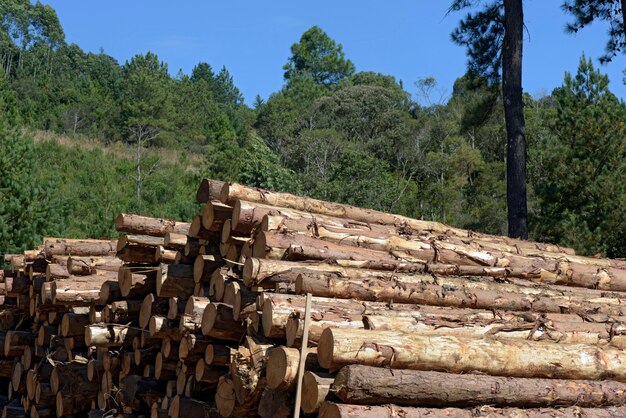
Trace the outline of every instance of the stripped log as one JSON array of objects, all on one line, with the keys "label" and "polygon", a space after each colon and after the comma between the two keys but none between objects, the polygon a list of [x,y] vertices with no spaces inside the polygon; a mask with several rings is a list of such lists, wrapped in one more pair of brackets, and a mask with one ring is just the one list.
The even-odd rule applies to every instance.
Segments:
[{"label": "stripped log", "polygon": [[478,371],[497,376],[554,378],[626,381],[626,355],[619,349],[578,344],[557,344],[533,341],[464,338],[451,336],[435,336],[384,331],[360,330],[351,329],[347,330],[327,328],[323,332],[318,345],[318,359],[321,366],[328,369],[337,369],[350,364],[372,365],[420,370],[444,370],[454,373]]},{"label": "stripped log", "polygon": [[121,213],[115,220],[115,227],[117,231],[131,234],[142,235],[148,235],[158,237],[164,237],[167,232],[172,232],[187,235],[189,231],[190,224],[185,222],[178,222],[170,219],[154,218],[144,216]]}]

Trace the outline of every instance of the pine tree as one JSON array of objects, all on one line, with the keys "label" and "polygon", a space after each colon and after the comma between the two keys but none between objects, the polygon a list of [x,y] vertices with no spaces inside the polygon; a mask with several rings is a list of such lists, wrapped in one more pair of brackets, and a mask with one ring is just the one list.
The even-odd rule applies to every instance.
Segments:
[{"label": "pine tree", "polygon": [[608,90],[609,79],[593,67],[592,62],[582,56],[576,76],[566,74],[563,86],[555,90],[554,94],[558,101],[558,113],[554,128],[557,135],[541,144],[543,152],[538,156],[543,160],[544,177],[537,180],[536,190],[541,201],[540,217],[535,224],[540,238],[553,240],[573,247],[587,254],[601,253],[611,257],[626,257],[626,219],[624,215],[626,204],[626,141],[626,106]]}]

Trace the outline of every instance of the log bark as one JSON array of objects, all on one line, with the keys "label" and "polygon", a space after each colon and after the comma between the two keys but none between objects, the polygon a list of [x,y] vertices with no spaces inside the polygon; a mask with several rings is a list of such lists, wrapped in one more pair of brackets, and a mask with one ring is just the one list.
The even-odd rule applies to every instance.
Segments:
[{"label": "log bark", "polygon": [[608,379],[619,381],[626,381],[626,374],[624,366],[626,355],[619,349],[578,344],[557,344],[533,341],[465,338],[450,336],[435,336],[384,331],[360,330],[346,330],[327,328],[323,333],[318,346],[318,359],[321,366],[328,369],[337,369],[350,364],[372,365],[419,370],[444,370],[454,373],[478,371],[497,376],[526,377],[536,377],[597,380]]},{"label": "log bark", "polygon": [[46,280],[51,281],[59,279],[65,279],[71,275],[68,271],[66,266],[60,264],[52,263],[47,266],[46,271]]},{"label": "log bark", "polygon": [[[300,358],[300,350],[295,348],[281,347],[276,347],[270,352],[266,367],[267,385],[269,388],[281,391],[293,389],[297,382],[298,369]],[[308,370],[319,368],[317,361],[317,352],[312,348],[307,350],[305,369]]]},{"label": "log bark", "polygon": [[203,207],[201,213],[201,222],[204,229],[215,231],[222,228],[223,224],[232,217],[232,207],[217,201],[212,201],[206,203]]},{"label": "log bark", "polygon": [[499,407],[513,407],[532,408],[573,406],[586,407],[625,406],[626,385],[620,382],[500,377],[476,374],[453,374],[431,371],[397,370],[357,365],[343,367],[338,373],[333,384],[332,393],[345,403],[366,405],[393,404],[408,406],[447,407],[453,406],[460,407],[487,405]]},{"label": "log bark", "polygon": [[116,253],[117,257],[126,263],[149,264],[154,264],[156,256],[154,248],[150,247],[146,247],[138,245],[127,245],[120,251]]},{"label": "log bark", "polygon": [[224,182],[216,180],[207,179],[203,179],[196,193],[196,203],[206,203],[212,200],[219,200],[222,189],[224,185]]},{"label": "log bark", "polygon": [[135,328],[125,326],[116,324],[91,324],[86,327],[84,332],[85,336],[85,342],[88,346],[103,347],[114,347],[131,346],[133,338],[140,335],[140,330]]},{"label": "log bark", "polygon": [[319,418],[351,418],[356,416],[366,418],[428,418],[432,417],[465,418],[485,417],[496,418],[500,417],[505,418],[577,418],[581,417],[590,418],[606,418],[621,417],[626,411],[626,407],[588,408],[572,407],[560,409],[520,409],[510,408],[498,409],[485,406],[474,410],[449,408],[441,409],[405,407],[395,405],[375,406],[369,406],[345,404],[338,404],[326,402],[320,407]]},{"label": "log bark", "polygon": [[47,260],[58,255],[76,256],[114,256],[116,252],[117,240],[73,240],[48,238],[44,242],[44,249]]},{"label": "log bark", "polygon": [[186,234],[182,234],[171,232],[167,232],[164,238],[164,244],[166,248],[174,249],[179,251],[184,250],[187,243],[188,238]]},{"label": "log bark", "polygon": [[100,290],[104,282],[108,280],[116,280],[117,274],[110,272],[102,272],[109,274],[82,276],[73,276],[63,281],[59,280],[51,283],[52,304],[64,304],[70,306],[87,306],[99,302],[100,298]]},{"label": "log bark", "polygon": [[156,292],[156,277],[157,269],[148,267],[139,268],[123,267],[118,271],[118,279],[121,295],[126,298],[131,299],[138,299],[143,298],[148,294]]},{"label": "log bark", "polygon": [[406,230],[413,230],[422,234],[427,233],[435,235],[449,235],[461,238],[476,237],[488,242],[503,243],[521,248],[538,249],[546,251],[551,250],[559,252],[573,252],[562,248],[539,243],[478,233],[451,227],[437,222],[418,220],[398,215],[336,203],[327,202],[310,198],[296,196],[286,193],[279,193],[266,190],[248,187],[237,183],[225,183],[220,193],[220,200],[227,204],[233,204],[238,200],[244,200],[278,207],[298,210],[306,212],[357,221],[375,225],[387,225],[400,227]]},{"label": "log bark", "polygon": [[212,274],[224,264],[223,260],[220,256],[212,255],[198,255],[194,261],[193,272],[193,276],[195,283],[208,283],[210,279]]},{"label": "log bark", "polygon": [[208,365],[203,361],[205,360],[201,360],[196,363],[195,372],[194,376],[196,381],[201,382],[209,383],[211,385],[217,385],[220,378],[226,373],[226,369],[214,366]]},{"label": "log bark", "polygon": [[157,275],[156,286],[156,292],[159,297],[178,297],[185,299],[193,295],[195,283],[193,277],[193,266],[182,264],[161,264],[160,271]]},{"label": "log bark", "polygon": [[194,334],[188,334],[183,337],[180,342],[179,349],[179,360],[195,360],[199,358],[205,358],[206,354],[207,347],[211,344],[210,340]]},{"label": "log bark", "polygon": [[150,337],[155,338],[171,338],[172,340],[179,341],[181,337],[179,330],[177,321],[168,320],[167,318],[159,316],[152,316],[149,321],[149,326]]},{"label": "log bark", "polygon": [[148,235],[158,237],[164,237],[167,232],[172,232],[187,235],[190,227],[190,223],[182,222],[178,222],[170,219],[154,218],[144,216],[121,213],[115,220],[115,227],[117,231],[131,234],[142,235]]},{"label": "log bark", "polygon": [[126,246],[130,246],[135,245],[152,248],[156,248],[165,244],[164,236],[137,235],[131,234],[126,235],[121,235],[117,242],[116,252],[121,252]]},{"label": "log bark", "polygon": [[348,298],[369,301],[381,301],[457,307],[468,307],[480,309],[495,309],[560,313],[564,312],[601,313],[620,316],[626,314],[626,303],[620,299],[606,298],[589,298],[585,296],[571,295],[558,296],[528,295],[501,291],[493,284],[493,290],[474,289],[463,286],[450,288],[433,284],[401,283],[379,279],[357,280],[338,279],[328,274],[323,280],[307,274],[299,274],[296,283],[296,293],[311,293],[316,296]]},{"label": "log bark", "polygon": [[192,296],[188,300],[186,304],[184,313],[181,317],[180,322],[179,329],[181,333],[193,333],[201,330],[204,311],[211,302],[209,298]]},{"label": "log bark", "polygon": [[81,337],[85,335],[85,328],[89,323],[89,314],[83,314],[67,313],[63,315],[61,322],[60,332],[63,337],[68,337],[81,336]]},{"label": "log bark", "polygon": [[139,318],[139,323],[140,327],[145,329],[148,325],[151,317],[156,315],[161,316],[166,316],[169,310],[169,301],[165,298],[159,298],[152,294],[148,294],[144,299],[141,306]]},{"label": "log bark", "polygon": [[232,341],[240,341],[245,332],[245,327],[241,322],[234,319],[233,314],[232,307],[223,303],[215,302],[207,305],[203,313],[201,329],[203,335],[223,340]]},{"label": "log bark", "polygon": [[225,284],[223,302],[233,307],[233,317],[237,320],[241,318],[242,311],[256,310],[255,304],[256,298],[256,293],[250,291],[239,281],[232,281]]},{"label": "log bark", "polygon": [[233,353],[233,349],[226,345],[218,344],[215,343],[207,345],[205,352],[204,360],[207,365],[226,366],[230,364]]},{"label": "log bark", "polygon": [[340,240],[336,242],[323,240],[299,234],[289,234],[274,232],[266,232],[260,231],[255,238],[252,256],[259,258],[266,258],[278,260],[323,260],[336,259],[343,260],[364,261],[397,265],[401,262],[410,262],[423,264],[426,263],[417,257],[402,256],[400,260],[391,253],[386,251],[356,246],[342,245],[346,241]]},{"label": "log bark", "polygon": [[329,374],[307,371],[303,375],[302,392],[302,402],[301,406],[304,413],[310,414],[318,412],[320,407],[327,398],[332,384],[334,380]]},{"label": "log bark", "polygon": [[434,335],[449,335],[481,338],[479,337],[508,338],[538,341],[549,341],[557,343],[601,345],[610,345],[622,349],[626,348],[626,325],[619,323],[558,322],[539,318],[535,323],[497,323],[486,325],[478,323],[452,324],[446,321],[433,320],[425,322],[421,320],[409,317],[386,317],[382,315],[365,315],[362,319],[366,329],[390,331],[427,333]]}]

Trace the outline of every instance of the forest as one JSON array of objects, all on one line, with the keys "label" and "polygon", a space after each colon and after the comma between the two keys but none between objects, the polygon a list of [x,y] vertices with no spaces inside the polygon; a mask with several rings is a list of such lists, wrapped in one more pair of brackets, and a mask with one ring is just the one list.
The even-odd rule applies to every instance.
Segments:
[{"label": "forest", "polygon": [[[201,178],[207,177],[367,207],[493,234],[506,234],[506,137],[500,81],[474,66],[459,76],[449,97],[439,98],[437,80],[428,77],[406,86],[391,76],[360,69],[346,56],[340,43],[315,25],[292,44],[287,62],[275,71],[284,73],[284,86],[265,100],[257,96],[249,107],[228,70],[200,61],[189,74],[172,72],[155,52],[140,52],[124,64],[103,52],[87,52],[65,41],[64,31],[53,8],[38,2],[14,0],[3,2],[0,26],[0,255],[35,247],[43,236],[92,237],[96,238],[116,236],[112,220],[122,211],[189,221],[198,209],[191,200]],[[608,79],[590,57],[581,56],[579,66],[565,74],[561,85],[544,97],[522,96],[528,148],[527,178],[530,239],[568,245],[583,254],[626,258],[626,104],[609,90]],[[468,44],[461,31],[452,38],[459,44]]]}]

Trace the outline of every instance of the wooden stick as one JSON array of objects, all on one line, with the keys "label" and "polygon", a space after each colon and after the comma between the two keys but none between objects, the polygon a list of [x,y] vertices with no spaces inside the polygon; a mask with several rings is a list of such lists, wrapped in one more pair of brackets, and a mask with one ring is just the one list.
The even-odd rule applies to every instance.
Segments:
[{"label": "wooden stick", "polygon": [[310,318],[312,294],[307,292],[306,300],[304,326],[304,330],[300,352],[300,360],[299,364],[297,386],[294,410],[294,418],[299,418],[302,395],[302,389],[303,377],[305,369],[306,357],[308,342],[308,336],[310,324]]}]

